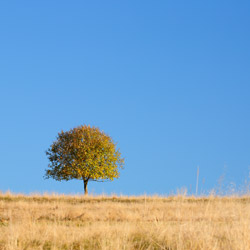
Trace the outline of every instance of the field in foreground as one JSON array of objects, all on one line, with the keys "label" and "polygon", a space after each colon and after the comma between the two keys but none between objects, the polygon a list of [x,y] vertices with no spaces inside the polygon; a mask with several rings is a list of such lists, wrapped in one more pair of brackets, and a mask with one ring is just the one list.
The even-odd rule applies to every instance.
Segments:
[{"label": "field in foreground", "polygon": [[85,249],[169,249],[246,249],[250,249],[250,197],[216,197],[212,196],[201,198],[179,196],[167,197],[153,197],[145,196],[135,197],[95,196],[91,197],[55,195],[33,195],[29,196],[6,194],[0,194],[0,250],[19,249],[41,249],[45,250],[54,249],[76,250]]}]

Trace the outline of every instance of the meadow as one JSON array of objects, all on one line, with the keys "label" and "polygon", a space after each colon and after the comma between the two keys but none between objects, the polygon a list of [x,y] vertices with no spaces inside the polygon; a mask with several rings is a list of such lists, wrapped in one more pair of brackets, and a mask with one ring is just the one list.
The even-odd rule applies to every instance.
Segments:
[{"label": "meadow", "polygon": [[5,193],[0,193],[0,250],[22,250],[35,249],[48,250],[63,249],[67,250],[94,249],[165,249],[169,250],[176,249],[180,250],[201,249],[250,249],[250,196],[231,196],[221,197],[213,195],[201,197],[178,195],[166,197],[154,196],[94,196],[43,194],[28,195]]}]

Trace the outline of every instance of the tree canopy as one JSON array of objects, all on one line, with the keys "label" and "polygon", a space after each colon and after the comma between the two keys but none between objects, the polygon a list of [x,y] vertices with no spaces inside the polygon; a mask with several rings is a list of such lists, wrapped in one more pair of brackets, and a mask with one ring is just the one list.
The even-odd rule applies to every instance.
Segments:
[{"label": "tree canopy", "polygon": [[124,160],[121,156],[119,149],[117,149],[115,144],[110,136],[106,134],[98,128],[84,125],[72,129],[66,132],[62,131],[58,133],[57,140],[52,143],[46,153],[50,162],[46,171],[45,178],[52,178],[58,181],[76,179],[83,180],[85,194],[87,194],[87,187],[88,181],[97,181],[112,180],[119,177],[119,168],[123,168],[124,164]]}]

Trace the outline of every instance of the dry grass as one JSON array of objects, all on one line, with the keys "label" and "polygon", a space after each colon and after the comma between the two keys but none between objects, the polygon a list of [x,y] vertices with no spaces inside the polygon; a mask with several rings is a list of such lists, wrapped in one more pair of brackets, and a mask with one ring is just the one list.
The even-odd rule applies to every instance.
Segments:
[{"label": "dry grass", "polygon": [[166,197],[119,197],[95,196],[91,197],[56,195],[34,195],[28,196],[7,194],[0,194],[0,250],[39,249],[47,250],[52,249],[75,249],[116,249],[189,249],[250,249],[250,197],[208,197],[200,198],[180,196]]}]

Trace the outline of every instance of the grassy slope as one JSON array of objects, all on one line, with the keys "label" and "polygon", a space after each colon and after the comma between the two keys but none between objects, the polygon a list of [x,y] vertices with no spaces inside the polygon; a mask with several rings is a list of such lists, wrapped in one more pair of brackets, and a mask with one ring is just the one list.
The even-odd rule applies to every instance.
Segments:
[{"label": "grassy slope", "polygon": [[186,249],[250,249],[250,197],[214,197],[200,198],[179,196],[167,197],[119,197],[95,196],[91,197],[55,195],[34,195],[30,196],[6,194],[0,194],[0,250],[5,249],[80,249]]}]

